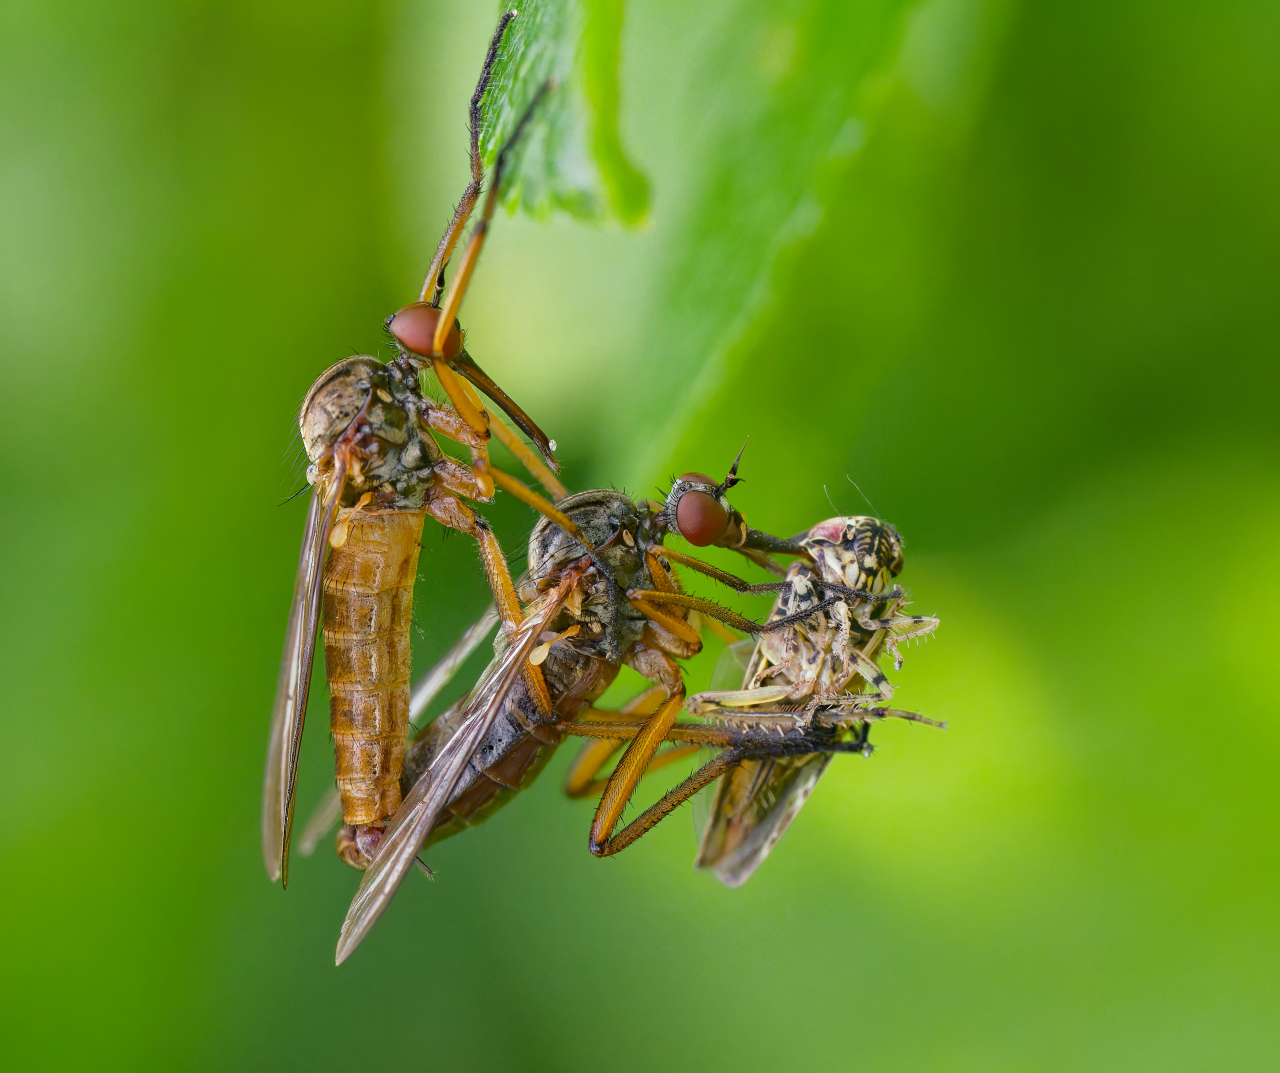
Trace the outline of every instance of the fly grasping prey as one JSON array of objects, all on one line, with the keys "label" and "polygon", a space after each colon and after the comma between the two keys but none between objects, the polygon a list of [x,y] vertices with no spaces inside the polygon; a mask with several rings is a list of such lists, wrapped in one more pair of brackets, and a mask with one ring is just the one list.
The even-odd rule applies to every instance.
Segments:
[{"label": "fly grasping prey", "polygon": [[[701,638],[690,609],[736,624],[748,621],[707,600],[662,609],[637,594],[684,596],[661,541],[668,532],[683,533],[692,509],[721,516],[719,527],[705,526],[693,534],[704,543],[730,538],[732,547],[744,541],[742,531],[729,532],[731,518],[740,519],[720,489],[710,505],[697,499],[711,493],[681,484],[668,503],[637,501],[613,489],[599,489],[570,496],[553,505],[514,478],[495,472],[497,482],[543,514],[530,535],[527,574],[519,588],[527,626],[499,639],[494,659],[473,690],[418,734],[406,753],[403,780],[404,800],[377,849],[357,856],[351,849],[358,834],[345,825],[337,838],[342,859],[367,870],[343,927],[337,958],[341,962],[367,934],[424,848],[485,820],[532,781],[567,734],[594,735],[600,720],[622,720],[624,731],[609,737],[631,740],[625,755],[609,777],[596,779],[600,766],[591,762],[603,745],[609,756],[622,741],[592,742],[571,768],[570,796],[601,795],[589,838],[589,849],[599,857],[615,853],[637,836],[630,826],[616,837],[612,833],[641,775],[677,758],[674,750],[655,758],[687,694],[679,661],[701,651]],[[592,707],[625,663],[655,684],[618,712],[605,712]],[[745,743],[777,751],[777,744],[755,733],[703,727],[698,742]],[[550,710],[544,710],[519,672],[528,661],[541,669],[549,694]],[[317,812],[322,825],[332,813],[323,802]],[[536,636],[523,631],[533,622],[542,623]],[[756,533],[757,542],[787,543]],[[457,668],[457,656],[446,656],[446,668]],[[433,670],[428,680],[445,678]]]}]

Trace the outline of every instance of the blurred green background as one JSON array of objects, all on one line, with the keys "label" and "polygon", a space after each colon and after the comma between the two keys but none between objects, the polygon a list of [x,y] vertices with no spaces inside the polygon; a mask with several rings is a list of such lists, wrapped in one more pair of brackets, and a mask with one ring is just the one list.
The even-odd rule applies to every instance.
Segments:
[{"label": "blurred green background", "polygon": [[[737,499],[755,525],[790,533],[869,502],[904,532],[915,607],[944,621],[933,643],[908,651],[898,699],[951,725],[878,729],[875,758],[837,761],[772,859],[739,891],[694,872],[691,810],[607,863],[585,851],[591,806],[558,795],[567,749],[535,788],[485,827],[432,850],[436,884],[413,877],[357,956],[335,970],[333,943],[358,877],[327,851],[297,861],[287,894],[264,878],[256,831],[266,730],[303,514],[292,420],[307,385],[332,360],[384,346],[380,318],[410,298],[464,178],[464,109],[496,12],[488,2],[10,2],[0,12],[0,308],[7,471],[3,501],[0,1016],[6,1068],[1152,1070],[1272,1069],[1280,1052],[1280,801],[1274,607],[1280,592],[1280,301],[1280,7],[1273,3],[729,0],[629,4],[621,40],[619,135],[653,192],[647,227],[635,231],[502,215],[462,313],[473,353],[558,440],[571,487],[615,483],[639,494],[686,468],[720,474],[749,434]],[[427,523],[414,664],[427,667],[486,602],[473,546]],[[301,779],[305,802],[331,777],[322,706],[314,708]],[[489,511],[516,560],[530,517],[503,498]],[[712,651],[693,665],[694,688],[709,676]]]}]

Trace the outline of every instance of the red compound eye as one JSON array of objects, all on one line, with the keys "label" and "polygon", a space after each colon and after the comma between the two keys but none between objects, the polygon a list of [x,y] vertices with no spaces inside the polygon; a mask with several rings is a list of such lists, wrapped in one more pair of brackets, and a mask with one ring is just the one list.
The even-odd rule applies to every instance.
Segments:
[{"label": "red compound eye", "polygon": [[[388,325],[389,330],[404,347],[421,355],[430,356],[432,349],[432,343],[440,316],[440,310],[423,302],[418,302],[404,307],[393,316]],[[448,361],[458,357],[462,349],[461,334],[456,323],[450,327],[443,345],[443,355]]]},{"label": "red compound eye", "polygon": [[710,545],[725,535],[729,522],[726,511],[712,495],[701,491],[688,491],[681,496],[676,508],[676,525],[681,535],[692,544],[700,547]]}]

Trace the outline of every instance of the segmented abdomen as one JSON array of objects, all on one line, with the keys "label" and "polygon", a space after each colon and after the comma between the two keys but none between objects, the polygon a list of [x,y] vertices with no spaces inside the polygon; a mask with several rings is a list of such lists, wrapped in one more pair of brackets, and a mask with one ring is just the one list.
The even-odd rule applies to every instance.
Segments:
[{"label": "segmented abdomen", "polygon": [[393,815],[401,802],[400,783],[408,721],[410,670],[409,627],[424,513],[388,510],[354,515],[343,547],[331,549],[324,573],[323,628],[337,779],[346,824],[375,825]]}]

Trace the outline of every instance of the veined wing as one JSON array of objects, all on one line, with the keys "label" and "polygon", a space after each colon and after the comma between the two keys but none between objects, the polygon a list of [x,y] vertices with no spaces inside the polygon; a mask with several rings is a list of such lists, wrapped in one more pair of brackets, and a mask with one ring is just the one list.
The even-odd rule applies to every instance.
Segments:
[{"label": "veined wing", "polygon": [[262,820],[262,848],[268,876],[287,886],[288,858],[300,742],[305,716],[319,618],[323,567],[336,507],[345,479],[345,467],[338,464],[323,490],[313,490],[304,532],[273,711],[264,784]]},{"label": "veined wing", "polygon": [[[726,886],[737,887],[745,883],[777,844],[803,806],[830,760],[830,755],[808,754],[799,756],[742,761],[724,774],[718,782],[709,818],[705,824],[695,865],[698,870],[711,870]],[[745,688],[759,668],[763,657],[760,644],[743,640],[726,648],[719,658],[711,686],[719,690]]]},{"label": "veined wing", "polygon": [[695,867],[701,870],[710,870],[725,886],[736,887],[743,885],[779,842],[809,797],[831,759],[831,755],[814,753],[793,757],[743,761],[723,775],[718,786],[710,818],[704,830]]},{"label": "veined wing", "polygon": [[506,697],[520,675],[537,639],[552,621],[580,574],[570,569],[557,589],[547,594],[544,604],[516,630],[506,651],[476,687],[463,722],[407,796],[380,841],[377,854],[364,876],[345,920],[337,947],[336,964],[340,964],[351,954],[375,924],[410,868],[465,770],[501,710]]}]

